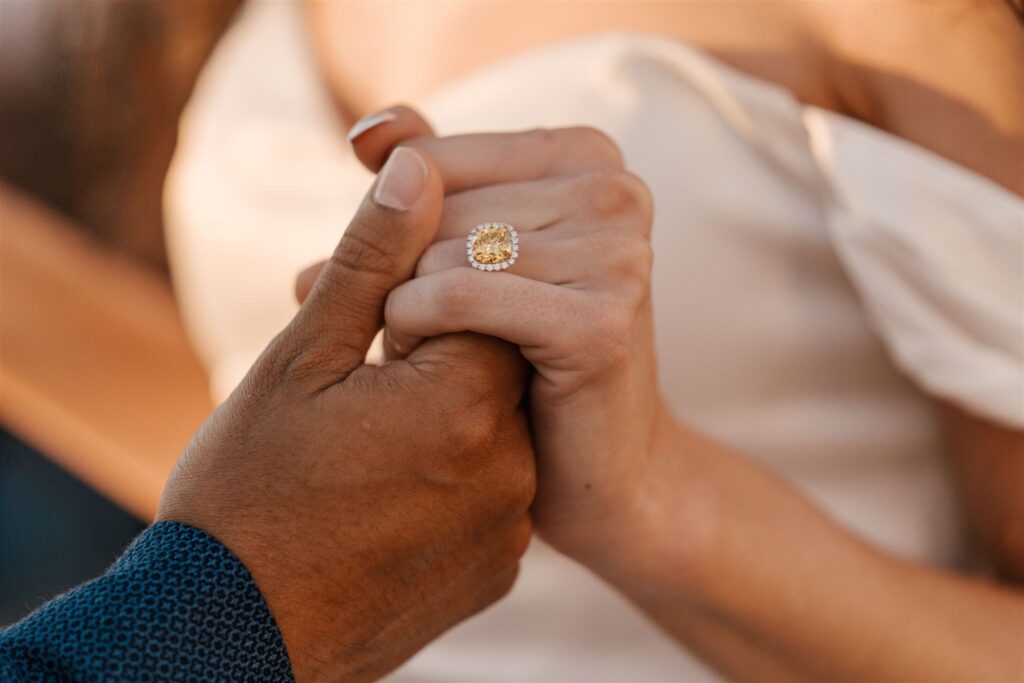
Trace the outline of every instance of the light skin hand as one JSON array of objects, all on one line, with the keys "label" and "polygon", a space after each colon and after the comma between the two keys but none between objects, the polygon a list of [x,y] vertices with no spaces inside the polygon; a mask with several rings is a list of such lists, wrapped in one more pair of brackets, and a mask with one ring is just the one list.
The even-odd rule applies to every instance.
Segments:
[{"label": "light skin hand", "polygon": [[443,208],[439,171],[423,151],[396,150],[297,315],[267,348],[238,388],[204,425],[179,462],[165,490],[156,519],[180,521],[205,530],[229,547],[251,571],[280,627],[297,680],[365,681],[387,673],[452,625],[491,604],[510,590],[532,530],[527,510],[535,491],[534,466],[527,425],[520,406],[527,369],[515,348],[496,339],[466,334],[431,339],[403,360],[371,368],[362,359],[381,322],[387,292],[412,274],[417,260],[436,233]]},{"label": "light skin hand", "polygon": [[[432,150],[459,180],[449,193],[438,241],[420,260],[416,279],[395,290],[387,305],[388,328],[401,350],[415,348],[418,338],[456,330],[476,330],[515,341],[539,371],[530,395],[540,480],[535,508],[539,531],[559,548],[586,564],[628,596],[665,630],[731,678],[740,680],[1023,681],[1024,593],[1014,587],[906,561],[872,547],[840,527],[800,493],[747,458],[719,446],[673,420],[657,395],[648,303],[630,288],[645,282],[632,271],[649,267],[649,254],[604,240],[606,231],[642,235],[643,212],[607,198],[629,195],[614,187],[618,169],[559,170],[560,156],[588,156],[578,131],[570,149],[548,155],[557,132],[439,139],[419,138],[402,143]],[[480,273],[465,266],[463,237],[477,221],[513,222],[522,234],[520,259],[509,272]],[[985,537],[1004,571],[1020,567],[1019,545],[999,533],[1016,530],[1019,505],[1002,499],[981,506],[992,529]],[[1020,468],[1003,452],[1000,491],[1020,489]],[[506,157],[528,172],[522,178],[496,177]],[[366,145],[378,150],[390,149],[387,126],[380,126]],[[1020,434],[1005,434],[988,445],[1019,450]],[[471,183],[473,168],[495,185],[482,188]],[[363,149],[360,155],[372,169],[377,157]],[[968,495],[982,488],[965,475]],[[609,340],[619,340],[617,352],[608,354]],[[594,187],[572,179],[590,177]],[[595,134],[592,149],[605,145]]]}]

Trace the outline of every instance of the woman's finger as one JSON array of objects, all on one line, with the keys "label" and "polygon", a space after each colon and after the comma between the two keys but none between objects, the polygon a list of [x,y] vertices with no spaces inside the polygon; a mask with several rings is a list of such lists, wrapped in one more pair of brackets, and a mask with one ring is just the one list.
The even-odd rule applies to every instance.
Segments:
[{"label": "woman's finger", "polygon": [[446,194],[497,184],[541,179],[555,176],[583,174],[592,171],[618,171],[624,168],[623,158],[616,144],[604,133],[588,126],[556,129],[537,129],[519,132],[487,134],[470,134],[447,137],[430,137],[411,139],[402,144],[424,149],[437,164],[443,177]]},{"label": "woman's finger", "polygon": [[641,180],[631,173],[619,170],[596,170],[577,175],[565,175],[537,180],[513,182],[478,188],[447,195],[438,239],[464,237],[478,224],[488,222],[509,222],[520,232],[538,230],[560,222],[573,222],[581,225],[614,224],[637,233],[648,234],[653,207],[649,191]]},{"label": "woman's finger", "polygon": [[[648,287],[653,255],[650,243],[646,236],[615,226],[601,228],[573,218],[542,230],[520,233],[517,258],[508,273],[556,285],[585,286],[589,289],[631,291],[644,290]],[[466,239],[454,239],[433,243],[424,253],[417,265],[416,278],[454,268],[469,267]]]},{"label": "woman's finger", "polygon": [[465,238],[476,225],[488,222],[501,222],[511,224],[518,232],[523,233],[542,229],[561,220],[577,209],[578,199],[573,196],[574,177],[568,176],[560,178],[507,183],[468,190],[447,196],[437,239]]},{"label": "woman's finger", "polygon": [[434,133],[429,123],[415,110],[404,105],[396,105],[363,118],[350,129],[348,137],[356,155],[366,168],[375,173],[379,171],[394,148],[406,140],[416,138],[432,137]]},{"label": "woman's finger", "polygon": [[[585,236],[562,236],[554,229],[520,233],[519,255],[509,271],[518,276],[557,285],[575,283],[588,269],[593,242]],[[417,265],[416,277],[422,277],[445,270],[463,267],[471,267],[468,259],[466,238],[460,238],[433,243],[424,253]]]},{"label": "woman's finger", "polygon": [[422,338],[467,331],[495,336],[523,347],[544,347],[554,353],[559,349],[568,349],[581,325],[593,312],[584,293],[576,289],[557,286],[505,272],[482,272],[467,267],[442,271],[406,282],[392,291],[385,306],[385,320],[390,345],[400,353],[408,353]]},{"label": "woman's finger", "polygon": [[423,117],[408,107],[396,106],[364,119],[353,127],[351,140],[357,156],[369,170],[376,172],[392,149],[400,145],[422,148],[435,161],[443,177],[447,194],[495,184],[531,180],[598,170],[615,171],[624,168],[623,158],[617,146],[607,135],[593,128],[581,127],[554,129],[539,129],[509,133],[460,135],[438,138]]}]

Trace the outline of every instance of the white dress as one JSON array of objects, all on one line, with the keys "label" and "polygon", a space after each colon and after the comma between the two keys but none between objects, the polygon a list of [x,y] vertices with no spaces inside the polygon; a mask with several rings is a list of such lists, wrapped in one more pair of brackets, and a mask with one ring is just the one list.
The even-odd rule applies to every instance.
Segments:
[{"label": "white dress", "polygon": [[[630,168],[648,182],[655,198],[653,297],[661,385],[677,417],[780,473],[817,501],[843,525],[899,555],[948,567],[967,561],[932,399],[938,396],[1004,425],[1024,427],[1024,202],[1020,197],[921,148],[842,116],[801,104],[777,85],[745,76],[679,43],[644,36],[604,35],[543,48],[482,69],[419,103],[440,134],[585,124],[601,127],[620,143]],[[169,244],[175,283],[189,330],[210,371],[215,397],[224,398],[267,342],[293,314],[292,283],[297,270],[329,254],[371,180],[352,155],[316,74],[300,23],[289,3],[250,3],[206,68],[187,112],[165,197]],[[704,681],[717,679],[587,571],[536,542],[527,555],[520,581],[508,599],[439,639],[393,676],[398,681]]]}]

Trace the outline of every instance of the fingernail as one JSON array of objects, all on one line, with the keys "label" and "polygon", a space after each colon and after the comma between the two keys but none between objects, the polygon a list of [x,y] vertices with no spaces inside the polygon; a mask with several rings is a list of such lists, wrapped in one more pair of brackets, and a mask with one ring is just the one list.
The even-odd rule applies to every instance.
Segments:
[{"label": "fingernail", "polygon": [[380,174],[372,197],[377,204],[396,210],[404,211],[410,208],[422,194],[428,170],[426,164],[417,152],[405,147],[398,147],[393,151]]},{"label": "fingernail", "polygon": [[356,123],[348,132],[347,136],[348,142],[354,142],[357,138],[373,128],[384,123],[397,120],[397,115],[391,111],[386,110],[363,118]]}]

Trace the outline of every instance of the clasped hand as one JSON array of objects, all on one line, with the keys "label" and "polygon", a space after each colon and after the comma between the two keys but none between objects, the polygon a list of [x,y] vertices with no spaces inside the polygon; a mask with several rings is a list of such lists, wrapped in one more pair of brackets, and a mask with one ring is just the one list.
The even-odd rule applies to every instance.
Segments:
[{"label": "clasped hand", "polygon": [[[644,183],[626,172],[616,146],[606,136],[587,128],[436,138],[416,112],[399,107],[353,141],[357,156],[379,176],[330,260],[300,275],[297,287],[302,309],[259,358],[239,387],[204,426],[179,462],[165,492],[158,518],[180,520],[208,531],[232,549],[251,570],[281,628],[297,679],[370,680],[391,670],[444,630],[502,597],[510,588],[534,525],[553,546],[591,566],[629,542],[644,523],[643,490],[656,484],[648,458],[663,411],[656,384],[649,297],[651,200]],[[512,223],[520,232],[520,260],[507,272],[479,272],[466,266],[465,236],[473,226],[490,220]],[[383,324],[389,361],[380,366],[364,365],[366,350]]]}]

